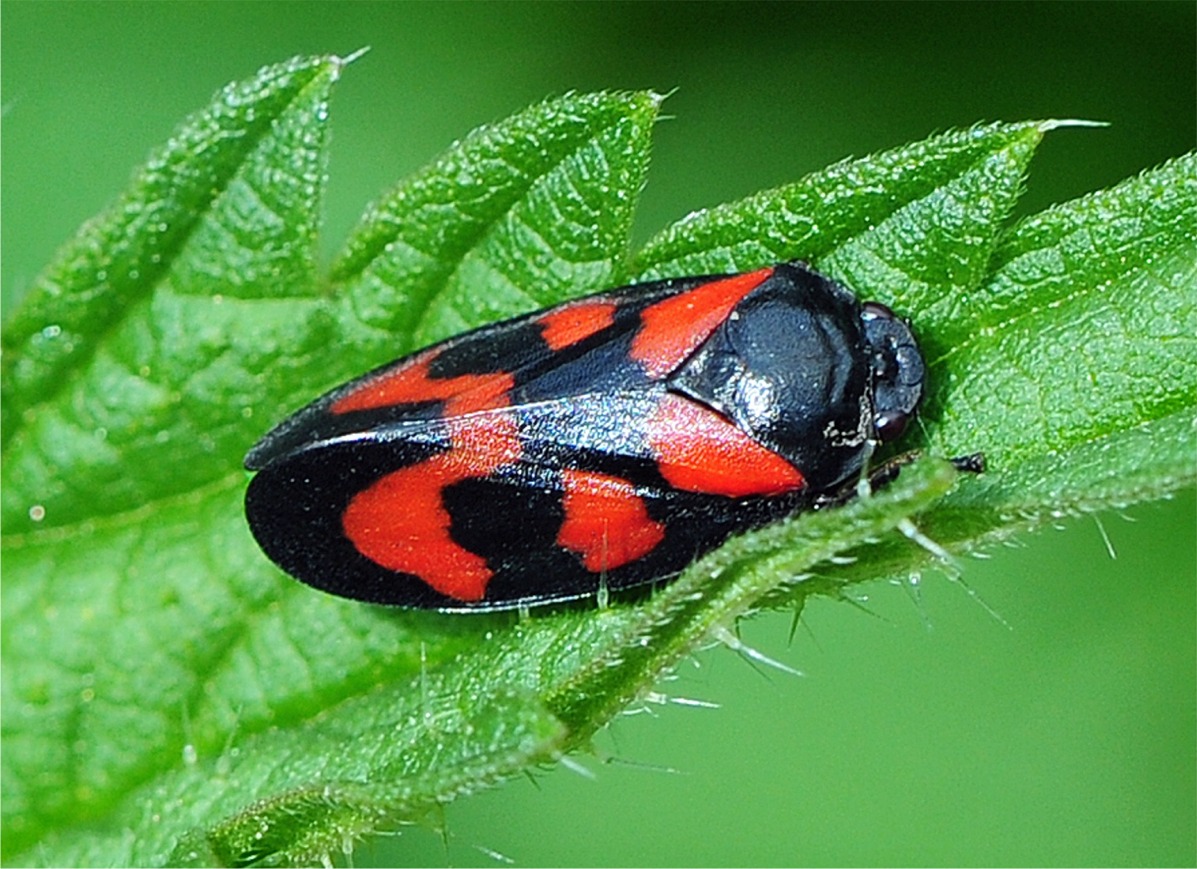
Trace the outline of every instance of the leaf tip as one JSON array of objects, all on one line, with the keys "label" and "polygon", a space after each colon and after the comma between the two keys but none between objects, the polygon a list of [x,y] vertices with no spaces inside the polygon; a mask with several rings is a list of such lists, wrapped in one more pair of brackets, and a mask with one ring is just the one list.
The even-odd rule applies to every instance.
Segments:
[{"label": "leaf tip", "polygon": [[1110,126],[1110,122],[1106,121],[1083,119],[1047,119],[1039,123],[1039,130],[1044,133],[1063,128],[1073,127],[1100,128]]},{"label": "leaf tip", "polygon": [[678,92],[680,87],[676,86],[663,92],[659,92],[652,89],[647,89],[643,92],[648,102],[649,106],[656,116],[656,121],[671,120],[676,118],[672,115],[665,115],[660,113],[660,109],[664,102]]},{"label": "leaf tip", "polygon": [[331,56],[331,60],[337,69],[338,73],[349,65],[362,57],[371,50],[371,46],[366,45],[343,57],[335,55]]},{"label": "leaf tip", "polygon": [[645,92],[656,107],[660,107],[665,101],[673,96],[680,90],[680,86],[675,86],[663,92],[660,92],[650,89]]}]

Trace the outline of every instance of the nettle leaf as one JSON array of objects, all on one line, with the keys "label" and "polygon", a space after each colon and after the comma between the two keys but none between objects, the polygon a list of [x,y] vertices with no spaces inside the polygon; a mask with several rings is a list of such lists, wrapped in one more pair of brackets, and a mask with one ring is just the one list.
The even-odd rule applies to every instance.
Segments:
[{"label": "nettle leaf", "polygon": [[6,534],[71,525],[121,514],[226,477],[245,444],[264,424],[252,416],[270,387],[264,373],[286,343],[287,367],[306,371],[333,336],[333,320],[306,300],[318,293],[314,264],[319,198],[324,180],[327,94],[341,67],[328,60],[296,60],[224,89],[208,108],[189,118],[149,161],[115,205],[83,227],[35,283],[3,332],[4,459],[3,520]]},{"label": "nettle leaf", "polygon": [[[434,818],[443,803],[578,748],[683,657],[715,638],[737,645],[730,627],[754,607],[922,568],[931,557],[892,529],[918,526],[947,547],[962,549],[1055,514],[1155,497],[1192,481],[1197,179],[1193,156],[1003,230],[1036,145],[1053,123],[999,124],[957,132],[818,172],[795,184],[691,216],[631,256],[628,235],[660,98],[647,92],[564,95],[473,133],[371,207],[326,279],[312,266],[326,154],[327,94],[346,62],[322,56],[266,68],[184,122],[113,207],[70,241],[4,328],[3,859],[10,864],[253,865],[313,863],[383,825]],[[464,328],[641,276],[738,270],[800,256],[910,317],[928,353],[933,381],[918,443],[935,457],[986,449],[992,471],[963,481],[940,459],[917,461],[891,487],[832,511],[806,515],[730,541],[659,592],[637,602],[467,617],[374,608],[321,595],[283,576],[258,552],[243,522],[244,452],[271,423],[333,383]]]},{"label": "nettle leaf", "polygon": [[[984,282],[962,298],[939,328],[947,338],[938,356],[928,355],[929,377],[935,385],[922,410],[922,446],[934,455],[954,455],[984,448],[989,472],[952,491],[919,524],[942,546],[968,546],[1069,515],[1162,497],[1194,482],[1197,405],[1197,154],[1189,154],[1111,188],[1031,216],[1001,235]],[[909,544],[892,540],[851,553],[858,561],[842,571],[840,582],[909,570]]]},{"label": "nettle leaf", "polygon": [[649,149],[648,132],[663,98],[651,93],[571,95],[535,106],[504,122],[479,129],[370,207],[332,270],[351,318],[381,334],[381,344],[368,361],[381,364],[407,351],[483,323],[542,307],[571,296],[608,288],[624,274],[634,204],[645,178]]},{"label": "nettle leaf", "polygon": [[1190,154],[1121,184],[1026,219],[1003,235],[987,277],[944,330],[950,341],[932,366],[952,403],[941,400],[929,408],[929,449],[956,449],[981,436],[1000,474],[991,474],[968,494],[973,504],[1027,511],[1087,508],[1155,497],[1193,480],[1193,422],[1197,396],[1197,154]]}]

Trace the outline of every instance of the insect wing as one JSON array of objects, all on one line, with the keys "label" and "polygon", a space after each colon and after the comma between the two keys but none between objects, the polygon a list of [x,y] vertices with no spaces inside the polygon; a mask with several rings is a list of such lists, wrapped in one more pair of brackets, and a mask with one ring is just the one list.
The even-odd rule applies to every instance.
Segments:
[{"label": "insect wing", "polygon": [[[490,608],[591,594],[601,580],[629,586],[681,568],[706,541],[734,530],[718,509],[707,509],[711,494],[741,483],[740,468],[719,459],[741,455],[735,427],[711,414],[715,430],[679,439],[691,425],[667,395],[664,380],[770,271],[746,275],[665,281],[594,296],[468,333],[367,374],[325,395],[276,428],[246,457],[249,468],[262,468],[247,492],[247,516],[261,546],[276,563],[305,582],[340,595],[377,602],[443,608]],[[692,514],[694,522],[670,532],[678,513]],[[673,446],[662,465],[661,443]]]}]

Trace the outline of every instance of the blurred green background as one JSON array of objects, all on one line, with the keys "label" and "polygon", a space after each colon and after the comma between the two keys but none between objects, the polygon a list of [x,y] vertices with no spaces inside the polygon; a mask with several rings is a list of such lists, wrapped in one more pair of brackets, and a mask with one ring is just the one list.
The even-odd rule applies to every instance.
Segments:
[{"label": "blurred green background", "polygon": [[[1188,3],[950,4],[721,4],[37,3],[3,2],[3,208],[0,283],[6,312],[59,244],[121,189],[135,165],[223,83],[295,54],[373,50],[348,70],[336,92],[325,249],[331,255],[368,200],[480,123],[498,119],[542,97],[571,89],[676,88],[657,131],[653,168],[638,219],[638,241],[685,212],[788,181],[847,155],[861,155],[979,120],[1075,117],[1110,121],[1111,127],[1053,132],[1036,158],[1022,213],[1111,184],[1194,147],[1197,136],[1197,5]],[[1169,502],[1065,522],[966,565],[965,580],[1009,625],[1004,627],[958,584],[928,573],[917,589],[883,586],[859,589],[871,615],[843,603],[815,601],[791,643],[788,615],[763,616],[744,625],[748,642],[806,671],[806,679],[758,672],[723,649],[703,654],[662,691],[722,704],[718,711],[670,706],[618,721],[600,740],[592,780],[562,768],[454,803],[445,810],[448,840],[419,827],[359,848],[355,864],[494,864],[493,850],[523,865],[862,864],[1196,864],[1197,855],[1197,503],[1191,490]]]}]

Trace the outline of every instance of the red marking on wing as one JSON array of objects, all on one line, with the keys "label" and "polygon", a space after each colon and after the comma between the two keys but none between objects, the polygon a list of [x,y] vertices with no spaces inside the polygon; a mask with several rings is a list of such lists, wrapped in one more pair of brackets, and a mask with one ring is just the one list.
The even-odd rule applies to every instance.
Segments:
[{"label": "red marking on wing", "polygon": [[564,470],[563,475],[564,488],[563,503],[565,518],[557,537],[557,544],[580,555],[587,570],[596,573],[620,567],[649,553],[665,538],[664,526],[650,518],[643,500],[628,481],[601,473],[578,470]]},{"label": "red marking on wing", "polygon": [[454,543],[449,534],[450,517],[441,500],[441,489],[459,479],[439,456],[427,462],[386,475],[353,498],[341,518],[345,534],[365,557],[390,570],[415,575],[439,592],[462,601],[481,600],[492,574],[484,559]]},{"label": "red marking on wing", "polygon": [[577,343],[609,326],[613,323],[617,304],[610,301],[594,300],[565,305],[541,316],[538,320],[542,328],[542,338],[551,349],[556,351]]},{"label": "red marking on wing", "polygon": [[672,485],[681,490],[735,497],[774,496],[798,490],[806,484],[803,475],[782,457],[760,444],[733,423],[714,411],[681,396],[670,394],[664,397],[647,423],[647,436],[663,477]]},{"label": "red marking on wing", "polygon": [[477,403],[483,403],[484,392],[475,392],[449,399],[447,422],[452,437],[450,450],[412,466],[387,474],[353,497],[341,518],[345,535],[364,556],[390,570],[414,575],[439,592],[460,601],[482,600],[493,573],[483,558],[459,545],[450,536],[451,518],[443,503],[442,492],[447,487],[469,478],[484,477],[520,459],[521,444],[515,418],[503,412],[461,417]]},{"label": "red marking on wing", "polygon": [[644,365],[650,377],[660,378],[669,374],[708,338],[715,328],[727,318],[738,303],[772,274],[771,267],[707,283],[679,295],[667,298],[648,307],[641,313],[642,326],[633,339],[630,356]]},{"label": "red marking on wing", "polygon": [[469,374],[445,378],[429,377],[429,367],[437,353],[433,351],[418,356],[402,367],[369,380],[332,404],[330,411],[335,414],[413,403],[433,401],[449,401],[446,415],[503,407],[508,404],[505,394],[515,383],[510,373]]}]

